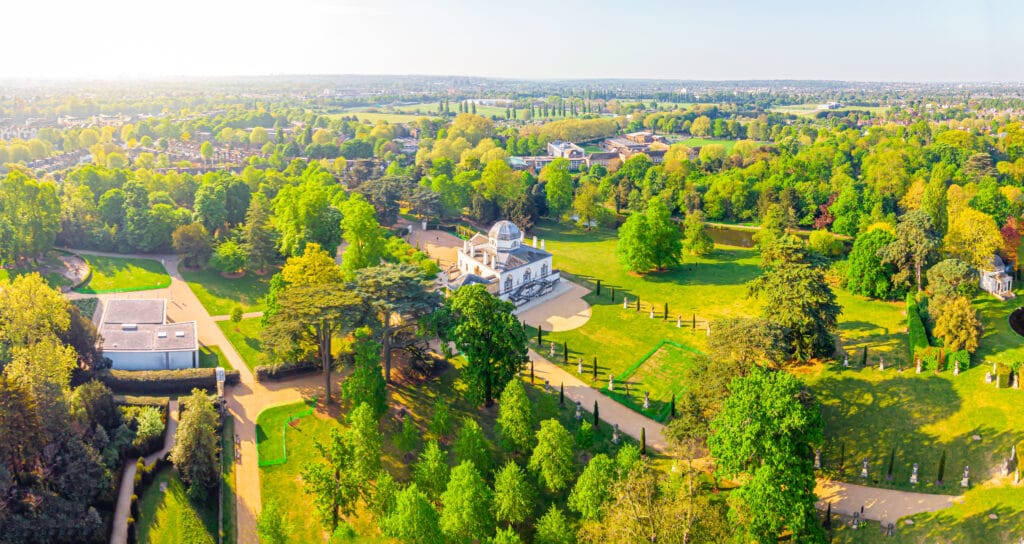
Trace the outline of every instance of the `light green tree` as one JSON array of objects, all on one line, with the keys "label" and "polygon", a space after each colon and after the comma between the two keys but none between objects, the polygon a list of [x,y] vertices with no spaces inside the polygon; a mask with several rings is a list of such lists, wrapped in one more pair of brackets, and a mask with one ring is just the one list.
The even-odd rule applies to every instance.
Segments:
[{"label": "light green tree", "polygon": [[567,488],[573,477],[574,468],[573,436],[555,419],[549,419],[541,422],[540,428],[536,433],[536,445],[530,459],[529,468],[538,474],[540,480],[550,492],[555,493]]},{"label": "light green tree", "polygon": [[468,542],[492,533],[494,526],[494,522],[491,512],[491,493],[479,472],[472,462],[464,461],[452,470],[450,480],[440,500],[444,506],[440,520],[440,528],[449,542]]},{"label": "light green tree", "polygon": [[515,451],[528,451],[532,445],[533,439],[533,415],[531,402],[520,379],[514,377],[506,386],[499,401],[499,415],[497,420],[500,436]]}]

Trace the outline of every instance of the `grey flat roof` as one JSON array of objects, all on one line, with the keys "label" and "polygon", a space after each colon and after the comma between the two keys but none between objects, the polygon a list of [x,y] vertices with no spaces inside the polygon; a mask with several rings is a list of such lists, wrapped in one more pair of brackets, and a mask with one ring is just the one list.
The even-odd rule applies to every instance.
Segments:
[{"label": "grey flat roof", "polygon": [[[129,330],[125,330],[121,324],[107,323],[101,328],[102,344],[101,348],[103,352],[144,351],[190,351],[198,349],[196,326],[194,321],[158,325],[150,324],[140,324]],[[179,331],[182,335],[178,336]]]},{"label": "grey flat roof", "polygon": [[102,321],[104,323],[163,324],[165,320],[165,307],[166,301],[162,299],[116,299],[106,301]]}]

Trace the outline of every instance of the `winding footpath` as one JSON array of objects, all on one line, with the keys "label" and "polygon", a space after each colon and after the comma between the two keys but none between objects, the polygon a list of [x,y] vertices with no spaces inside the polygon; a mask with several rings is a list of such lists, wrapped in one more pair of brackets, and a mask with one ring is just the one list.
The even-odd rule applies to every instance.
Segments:
[{"label": "winding footpath", "polygon": [[[131,258],[156,259],[163,264],[171,278],[170,287],[155,290],[94,295],[102,302],[111,298],[167,298],[168,318],[173,321],[196,321],[200,344],[220,348],[231,367],[239,371],[240,383],[226,389],[227,410],[234,417],[240,456],[236,466],[236,502],[238,542],[242,544],[257,543],[256,516],[261,506],[258,462],[255,437],[257,416],[265,408],[310,398],[322,392],[322,375],[312,375],[281,382],[257,383],[252,372],[216,322],[228,320],[228,316],[210,316],[178,271],[179,258],[174,255],[131,255],[74,250],[75,253]],[[603,421],[619,426],[620,432],[639,440],[641,429],[645,430],[647,446],[661,452],[669,450],[663,435],[663,425],[605,396],[575,373],[576,367],[557,365],[531,349],[529,355],[536,379],[542,384],[546,379],[553,390],[563,384],[568,398],[590,412],[597,401]],[[817,491],[822,509],[830,502],[835,513],[851,514],[864,506],[864,518],[886,522],[905,516],[947,507],[960,498],[873,488],[819,479]],[[565,324],[573,320],[569,314],[574,315],[579,327],[586,320],[575,300],[581,295],[574,289],[529,309],[530,315],[541,319],[561,316]],[[130,503],[135,465],[125,467],[116,512],[111,543],[122,544],[126,541],[127,502],[122,506],[125,495]],[[462,242],[446,232],[428,231],[419,234],[428,250],[455,247]],[[173,433],[169,427],[167,445],[165,451],[173,444]],[[251,312],[244,317],[258,317],[261,312]],[[80,298],[85,295],[69,293],[68,298]]]}]

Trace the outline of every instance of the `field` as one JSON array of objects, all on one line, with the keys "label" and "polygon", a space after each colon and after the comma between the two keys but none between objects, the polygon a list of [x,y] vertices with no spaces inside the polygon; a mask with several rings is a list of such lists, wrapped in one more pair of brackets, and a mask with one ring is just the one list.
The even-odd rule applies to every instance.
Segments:
[{"label": "field", "polygon": [[782,113],[786,113],[801,116],[813,116],[823,112],[867,111],[875,115],[879,115],[883,114],[889,110],[889,106],[846,106],[832,110],[817,110],[818,102],[811,104],[805,104],[770,107],[770,111]]},{"label": "field", "polygon": [[[312,515],[313,509],[311,496],[304,493],[300,475],[302,464],[319,459],[314,442],[327,440],[332,430],[344,428],[337,420],[318,413],[301,418],[286,430],[288,461],[283,464],[260,467],[261,497],[265,504],[272,500],[284,505],[287,519],[293,526],[290,542],[320,542],[322,537],[321,526]],[[499,467],[512,456],[499,448],[495,424],[496,410],[487,410],[472,406],[464,400],[460,392],[466,390],[459,371],[464,362],[456,358],[455,366],[447,365],[426,382],[398,383],[392,390],[388,406],[405,406],[424,439],[437,437],[426,430],[437,397],[443,398],[449,407],[453,432],[441,441],[444,449],[451,449],[447,444],[454,435],[464,417],[472,417],[479,422],[484,433],[492,445],[493,467]],[[279,457],[282,447],[280,440],[282,427],[290,415],[305,409],[304,402],[264,410],[257,418],[257,435],[261,441],[259,448],[260,459]],[[382,421],[383,451],[383,464],[400,483],[410,480],[410,466],[416,456],[399,449],[394,440],[401,426],[393,415],[386,415]],[[527,392],[531,399],[536,419],[558,418],[565,427],[574,433],[579,426],[571,406],[559,407],[557,393],[544,393],[541,388],[527,386]],[[391,542],[380,537],[368,513],[360,506],[351,522],[359,536],[357,542]],[[614,453],[618,447],[610,443],[611,430],[603,421],[590,453]],[[542,494],[536,507],[537,514],[546,511],[548,498]],[[588,454],[580,453],[577,462],[577,474],[582,468]],[[655,457],[655,463],[661,463],[663,459]],[[422,450],[422,440],[416,449]],[[448,461],[454,462],[454,455]]]},{"label": "field", "polygon": [[181,267],[179,271],[191,289],[211,316],[228,315],[236,305],[241,306],[244,313],[264,310],[262,300],[269,288],[269,283],[273,272],[260,276],[250,273],[240,278],[235,279],[225,278],[216,271],[208,270],[187,270]]},{"label": "field", "polygon": [[83,293],[98,293],[121,292],[147,290],[164,288],[170,286],[170,278],[161,262],[148,259],[136,259],[83,255],[90,268],[92,275],[89,281],[76,290]]},{"label": "field", "polygon": [[[188,498],[182,483],[173,468],[169,467],[161,471],[140,498],[139,502],[140,514],[137,524],[138,541],[142,544],[174,544],[185,543],[200,544],[217,542],[218,526],[216,504],[198,504]],[[166,484],[166,492],[161,491],[161,482]]]},{"label": "field", "polygon": [[263,364],[260,348],[259,333],[261,329],[261,318],[248,318],[240,321],[237,325],[230,321],[222,321],[216,322],[227,338],[232,344],[250,369],[254,369],[258,365]]},{"label": "field", "polygon": [[[631,368],[615,378],[614,391],[608,391],[606,383],[604,390],[606,394],[659,421],[664,421],[670,416],[672,397],[685,389],[683,374],[698,353],[684,345],[671,342],[661,342],[653,351],[639,359]],[[644,391],[650,391],[650,405],[647,410],[643,410]]]}]

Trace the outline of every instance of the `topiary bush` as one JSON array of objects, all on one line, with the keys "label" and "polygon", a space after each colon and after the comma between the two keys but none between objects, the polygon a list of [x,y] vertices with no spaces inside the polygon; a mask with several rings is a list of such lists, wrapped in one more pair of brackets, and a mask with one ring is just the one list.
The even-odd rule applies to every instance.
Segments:
[{"label": "topiary bush", "polygon": [[970,365],[970,353],[964,349],[950,353],[947,358],[949,366],[953,369],[959,368],[959,371],[964,371],[968,369]]},{"label": "topiary bush", "polygon": [[927,348],[930,346],[927,334],[916,299],[912,293],[907,295],[907,311],[910,361],[916,361],[915,354],[916,350]]},{"label": "topiary bush", "polygon": [[1012,371],[1011,367],[1004,363],[997,363],[996,366],[996,376],[995,376],[997,388],[1006,388],[1010,387]]}]

